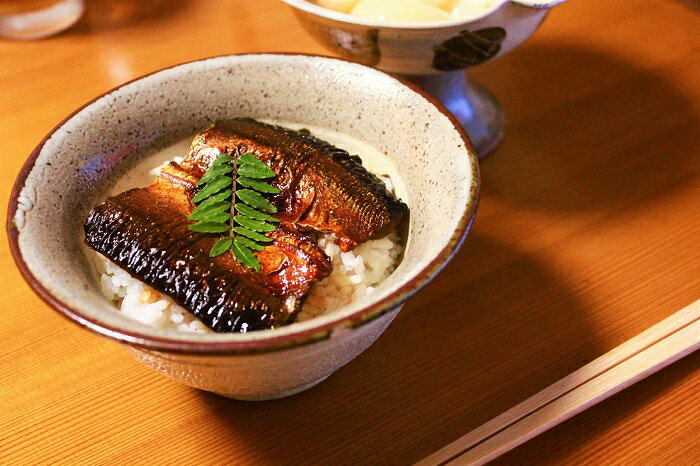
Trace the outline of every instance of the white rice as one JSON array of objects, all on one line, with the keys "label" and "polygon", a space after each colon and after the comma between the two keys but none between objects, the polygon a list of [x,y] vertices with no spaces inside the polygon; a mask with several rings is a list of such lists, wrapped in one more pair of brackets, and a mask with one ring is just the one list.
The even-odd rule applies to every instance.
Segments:
[{"label": "white rice", "polygon": [[141,281],[134,278],[127,272],[100,254],[95,253],[97,267],[101,277],[100,281],[102,294],[116,304],[118,310],[132,319],[151,326],[166,329],[173,329],[186,332],[195,332],[208,333],[213,332],[202,323],[191,313],[174,302],[168,297],[156,291]]},{"label": "white rice", "polygon": [[[331,258],[334,270],[327,278],[313,286],[296,320],[303,321],[331,312],[336,311],[354,300],[369,294],[394,271],[402,250],[399,236],[395,231],[383,238],[366,242],[349,252],[341,252],[332,234],[321,235],[318,239],[318,245]],[[175,303],[171,299],[138,280],[100,254],[95,253],[95,261],[100,279],[102,293],[116,305],[118,310],[127,316],[142,323],[164,329],[172,329],[185,332],[195,332],[208,333],[213,332],[191,313]],[[390,192],[394,190],[389,178],[384,175],[383,180]]]},{"label": "white rice", "polygon": [[340,248],[335,241],[335,237],[331,234],[321,236],[318,241],[318,245],[331,258],[334,268],[331,274],[324,280],[314,285],[306,300],[298,317],[298,321],[304,321],[338,309],[361,297],[365,296],[373,292],[375,287],[385,280],[394,270],[402,250],[398,234],[393,232],[384,238],[366,242],[349,252],[341,252]]}]

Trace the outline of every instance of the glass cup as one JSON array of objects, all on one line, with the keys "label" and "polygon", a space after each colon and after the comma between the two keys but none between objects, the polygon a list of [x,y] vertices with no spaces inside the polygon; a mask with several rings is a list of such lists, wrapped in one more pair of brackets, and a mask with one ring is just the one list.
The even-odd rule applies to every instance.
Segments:
[{"label": "glass cup", "polygon": [[82,16],[84,9],[84,0],[0,0],[0,38],[27,40],[43,38],[57,33],[70,27]]}]

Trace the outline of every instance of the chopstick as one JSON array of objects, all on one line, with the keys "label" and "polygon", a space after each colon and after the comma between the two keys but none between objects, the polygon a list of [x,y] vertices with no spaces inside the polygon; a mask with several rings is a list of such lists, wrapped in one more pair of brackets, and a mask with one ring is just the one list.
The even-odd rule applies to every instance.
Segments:
[{"label": "chopstick", "polygon": [[521,403],[415,464],[422,466],[452,464],[462,464],[477,465],[486,463],[631,385],[700,348],[700,299],[571,374],[553,384]]}]

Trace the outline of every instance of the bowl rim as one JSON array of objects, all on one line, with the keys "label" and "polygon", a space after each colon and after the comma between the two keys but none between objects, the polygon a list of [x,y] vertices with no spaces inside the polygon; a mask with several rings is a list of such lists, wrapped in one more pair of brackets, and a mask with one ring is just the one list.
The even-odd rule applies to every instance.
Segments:
[{"label": "bowl rim", "polygon": [[307,0],[281,0],[286,4],[296,9],[303,11],[312,15],[317,16],[351,25],[360,26],[377,29],[400,30],[426,30],[430,31],[458,27],[480,20],[494,13],[506,4],[514,0],[494,0],[494,3],[488,8],[479,13],[467,16],[449,20],[425,21],[417,21],[413,22],[403,21],[388,21],[376,20],[360,17],[355,17],[348,14],[322,7]]},{"label": "bowl rim", "polygon": [[[117,86],[97,96],[70,113],[47,134],[30,154],[17,176],[10,195],[6,226],[11,254],[21,274],[32,290],[48,305],[66,318],[85,328],[110,339],[144,349],[182,354],[210,355],[262,353],[295,347],[331,338],[338,329],[356,328],[369,323],[399,306],[429,283],[445,266],[460,248],[472,225],[479,202],[480,178],[479,164],[470,140],[456,118],[437,100],[409,81],[352,61],[324,55],[281,52],[260,53],[246,53],[221,55],[184,62],[153,71]],[[416,272],[414,277],[389,295],[350,314],[311,328],[286,334],[248,340],[216,341],[210,342],[174,339],[144,334],[140,332],[106,324],[83,314],[78,310],[54,296],[34,275],[25,262],[19,247],[19,231],[13,222],[19,205],[19,196],[32,169],[45,144],[61,127],[84,109],[96,101],[132,83],[166,70],[211,59],[240,57],[244,56],[287,56],[309,58],[318,58],[356,65],[387,75],[420,95],[448,118],[463,141],[465,150],[473,174],[466,204],[455,229],[446,245],[431,262]]]}]

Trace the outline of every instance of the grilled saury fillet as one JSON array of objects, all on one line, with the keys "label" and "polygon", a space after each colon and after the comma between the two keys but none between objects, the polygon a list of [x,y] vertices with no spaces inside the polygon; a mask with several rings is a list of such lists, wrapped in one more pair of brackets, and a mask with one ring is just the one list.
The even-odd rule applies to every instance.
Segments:
[{"label": "grilled saury fillet", "polygon": [[182,164],[186,169],[197,176],[201,176],[209,167],[219,153],[228,153],[235,156],[245,153],[253,153],[271,167],[277,174],[277,186],[282,192],[272,200],[280,211],[276,216],[283,222],[291,223],[302,231],[306,229],[334,233],[342,250],[347,251],[366,241],[383,237],[408,217],[408,207],[389,193],[382,181],[365,169],[361,164],[360,158],[315,137],[304,131],[296,131],[243,118],[217,122],[196,137]]},{"label": "grilled saury fillet", "polygon": [[186,219],[194,207],[190,200],[196,189],[195,184],[200,175],[188,173],[175,163],[170,163],[150,187],[133,189],[112,197],[91,211],[85,225],[86,243],[133,275],[188,309],[207,326],[218,332],[243,332],[286,324],[292,321],[300,309],[312,283],[323,279],[330,273],[332,266],[328,258],[311,239],[283,226],[269,234],[274,241],[262,251],[256,253],[261,266],[261,273],[256,273],[237,262],[230,253],[211,258],[208,253],[218,238],[214,235],[194,232],[187,227],[193,223]]}]

